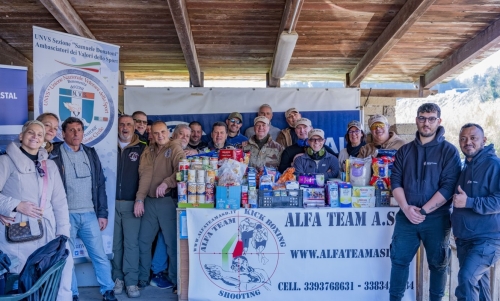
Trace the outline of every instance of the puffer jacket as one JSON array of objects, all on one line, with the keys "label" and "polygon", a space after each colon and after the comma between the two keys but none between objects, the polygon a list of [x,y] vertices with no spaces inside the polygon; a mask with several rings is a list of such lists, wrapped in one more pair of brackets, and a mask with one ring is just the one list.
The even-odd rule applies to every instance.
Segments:
[{"label": "puffer jacket", "polygon": [[314,160],[306,153],[296,158],[293,164],[296,174],[305,173],[321,173],[325,175],[325,180],[332,178],[337,178],[339,174],[339,166],[338,159],[333,155],[325,151],[324,157],[317,161]]}]

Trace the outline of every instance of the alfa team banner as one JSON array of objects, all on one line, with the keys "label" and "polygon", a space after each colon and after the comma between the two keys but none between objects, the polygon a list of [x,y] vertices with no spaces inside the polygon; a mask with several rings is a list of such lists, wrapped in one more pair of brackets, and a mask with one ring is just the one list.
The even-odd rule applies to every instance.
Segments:
[{"label": "alfa team banner", "polygon": [[[187,209],[187,220],[189,247],[189,300],[195,301],[240,300],[331,300],[372,301],[389,299],[390,261],[390,245],[397,209],[393,208],[339,209],[334,208],[309,210],[305,209],[242,209],[230,211],[198,209]],[[410,266],[410,275],[403,300],[416,300],[415,259]]]},{"label": "alfa team banner", "polygon": [[[77,117],[84,123],[84,131],[83,144],[95,147],[101,161],[106,179],[106,189],[109,210],[107,227],[102,233],[103,240],[106,253],[112,253],[112,249],[114,217],[114,206],[116,183],[117,145],[117,116],[118,94],[119,46],[33,26],[34,104],[35,117],[45,112],[52,112],[59,116],[61,123],[69,117]],[[87,255],[82,243],[78,243],[73,257],[83,257]],[[56,140],[63,141],[61,130],[59,128]]]},{"label": "alfa team banner", "polygon": [[288,127],[283,113],[290,108],[294,107],[299,110],[302,116],[311,120],[313,127],[325,130],[326,144],[338,153],[344,146],[344,137],[347,125],[352,120],[360,120],[361,116],[359,108],[360,102],[360,90],[339,88],[332,89],[308,88],[303,89],[289,88],[272,89],[268,88],[158,88],[126,87],[124,92],[125,104],[125,113],[130,114],[138,110],[143,111],[148,115],[148,119],[165,121],[171,131],[179,123],[188,123],[195,120],[201,123],[205,133],[210,137],[212,124],[217,121],[225,121],[231,112],[240,112],[243,118],[242,135],[248,127],[253,127],[253,120],[257,115],[257,111],[262,104],[269,104],[273,110],[272,125],[281,129]]}]

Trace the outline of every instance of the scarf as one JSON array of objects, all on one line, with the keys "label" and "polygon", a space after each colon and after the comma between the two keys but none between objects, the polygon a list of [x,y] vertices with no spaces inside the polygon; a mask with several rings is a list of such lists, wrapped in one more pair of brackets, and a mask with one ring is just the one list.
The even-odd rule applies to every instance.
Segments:
[{"label": "scarf", "polygon": [[308,141],[308,139],[303,139],[305,140],[299,139],[298,139],[296,143],[301,147],[305,147],[309,146]]},{"label": "scarf", "polygon": [[358,146],[354,147],[349,143],[348,143],[346,148],[347,150],[347,152],[350,156],[357,157],[362,146],[366,145],[366,142],[362,141]]},{"label": "scarf", "polygon": [[262,150],[262,148],[267,142],[270,137],[270,134],[268,134],[261,140],[259,140],[256,135],[255,137],[255,141],[260,151],[261,148]]}]

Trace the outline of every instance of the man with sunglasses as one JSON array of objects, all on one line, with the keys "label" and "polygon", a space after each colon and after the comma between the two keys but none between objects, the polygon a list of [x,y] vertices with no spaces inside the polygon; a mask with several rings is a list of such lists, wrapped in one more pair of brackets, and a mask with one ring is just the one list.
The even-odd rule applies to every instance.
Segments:
[{"label": "man with sunglasses", "polygon": [[370,156],[376,157],[379,149],[384,149],[397,150],[407,142],[398,136],[395,132],[389,131],[390,125],[386,117],[379,114],[374,114],[368,121],[368,125],[370,129],[372,138],[372,142],[367,144],[360,149],[358,157],[363,158]]},{"label": "man with sunglasses", "polygon": [[227,139],[226,140],[228,145],[233,146],[237,148],[242,148],[242,146],[246,145],[248,141],[248,138],[240,133],[240,130],[242,126],[242,121],[243,119],[241,114],[237,112],[232,112],[226,120],[228,131]]},{"label": "man with sunglasses", "polygon": [[135,133],[138,134],[140,140],[145,142],[149,144],[149,135],[147,129],[148,125],[147,114],[142,111],[135,111],[132,115],[133,120],[134,118],[135,126]]},{"label": "man with sunglasses", "polygon": [[416,122],[418,129],[415,140],[402,146],[396,154],[391,176],[392,192],[401,209],[397,212],[390,253],[391,255],[390,300],[401,300],[406,289],[409,272],[409,266],[422,242],[426,252],[430,272],[429,289],[430,301],[441,300],[444,295],[450,254],[449,240],[451,227],[450,222],[450,207],[456,183],[460,174],[461,162],[457,149],[444,138],[445,129],[441,126],[440,109],[435,103],[425,103],[418,108]]}]

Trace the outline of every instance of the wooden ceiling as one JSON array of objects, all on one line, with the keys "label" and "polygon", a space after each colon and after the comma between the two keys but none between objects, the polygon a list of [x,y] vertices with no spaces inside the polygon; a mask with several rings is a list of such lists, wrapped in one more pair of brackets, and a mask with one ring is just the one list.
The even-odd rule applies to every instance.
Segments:
[{"label": "wooden ceiling", "polygon": [[[286,75],[283,79],[303,81],[314,80],[342,80],[349,86],[358,86],[361,81],[386,81],[413,82],[427,89],[440,82],[451,78],[500,48],[500,0],[239,0],[0,0],[0,64],[30,65],[32,61],[32,25],[93,38],[120,46],[120,68],[128,79],[190,80],[194,86],[202,86],[203,79],[217,79],[264,80],[275,59],[279,34],[284,31],[296,31],[299,37],[293,52]],[[279,86],[279,80],[271,76],[268,82],[270,86]]]}]

